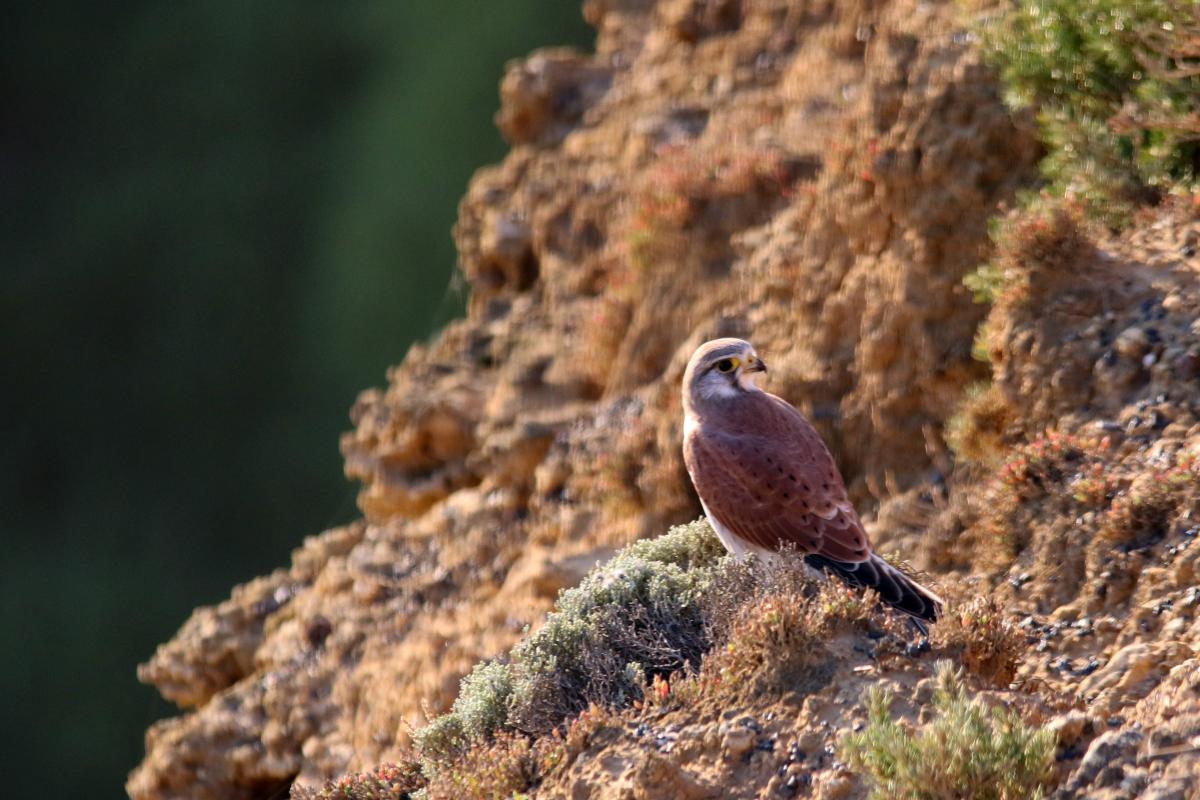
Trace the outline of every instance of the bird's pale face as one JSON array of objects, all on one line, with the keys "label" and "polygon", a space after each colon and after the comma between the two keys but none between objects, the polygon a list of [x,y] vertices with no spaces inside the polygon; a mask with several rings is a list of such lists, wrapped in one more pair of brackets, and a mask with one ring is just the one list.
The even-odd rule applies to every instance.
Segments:
[{"label": "bird's pale face", "polygon": [[685,393],[689,395],[690,406],[694,409],[707,401],[735,398],[747,392],[760,391],[754,382],[758,374],[766,371],[766,366],[748,342],[736,339],[722,339],[709,342],[701,346],[692,357],[685,376]]}]

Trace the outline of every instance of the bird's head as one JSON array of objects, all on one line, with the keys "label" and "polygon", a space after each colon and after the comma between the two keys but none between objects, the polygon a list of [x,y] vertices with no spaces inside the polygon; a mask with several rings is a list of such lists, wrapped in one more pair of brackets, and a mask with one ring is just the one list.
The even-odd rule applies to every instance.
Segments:
[{"label": "bird's head", "polygon": [[766,364],[760,359],[750,343],[740,339],[724,338],[706,342],[697,349],[689,361],[683,381],[683,392],[685,408],[695,412],[708,402],[737,397],[747,392],[760,391],[753,383],[758,374],[767,371]]}]

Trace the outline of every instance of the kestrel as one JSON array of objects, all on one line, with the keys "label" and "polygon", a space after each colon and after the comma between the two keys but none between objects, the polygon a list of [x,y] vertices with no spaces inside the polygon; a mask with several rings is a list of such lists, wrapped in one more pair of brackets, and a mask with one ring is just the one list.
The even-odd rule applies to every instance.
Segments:
[{"label": "kestrel", "polygon": [[725,338],[707,342],[695,350],[683,378],[684,434],[683,451],[686,465],[706,515],[727,550],[734,554],[757,553],[771,557],[783,548],[794,548],[812,568],[833,573],[850,585],[875,589],[883,602],[919,620],[934,621],[940,616],[943,600],[874,553],[833,458],[817,431],[795,407],[754,385],[754,379],[767,368],[747,341]]}]

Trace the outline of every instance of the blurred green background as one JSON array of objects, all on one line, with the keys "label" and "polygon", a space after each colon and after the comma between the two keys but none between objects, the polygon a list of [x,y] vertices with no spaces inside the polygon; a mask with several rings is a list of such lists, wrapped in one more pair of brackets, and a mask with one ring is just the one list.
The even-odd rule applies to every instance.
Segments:
[{"label": "blurred green background", "polygon": [[6,121],[0,128],[0,254],[3,260],[3,442],[0,664],[8,797],[121,797],[126,774],[142,756],[142,730],[174,709],[135,681],[135,666],[174,632],[194,606],[221,601],[233,585],[280,566],[303,537],[354,517],[355,488],[344,480],[336,442],[358,390],[384,382],[384,368],[462,309],[464,297],[452,284],[455,257],[449,231],[470,173],[506,151],[491,121],[504,62],[542,45],[591,43],[576,2],[352,2],[210,0],[206,2],[50,2],[10,7],[0,52]]}]

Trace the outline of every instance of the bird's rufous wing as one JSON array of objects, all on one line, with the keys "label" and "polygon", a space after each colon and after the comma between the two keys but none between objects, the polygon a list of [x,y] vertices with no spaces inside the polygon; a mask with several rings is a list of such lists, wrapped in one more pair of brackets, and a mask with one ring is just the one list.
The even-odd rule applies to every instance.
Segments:
[{"label": "bird's rufous wing", "polygon": [[701,425],[691,431],[685,443],[685,459],[697,490],[708,510],[722,525],[750,544],[771,551],[792,547],[801,553],[818,555],[838,562],[857,563],[871,558],[869,540],[849,499],[834,460],[815,429],[800,414],[783,401],[764,393],[758,406],[761,434],[734,434],[721,426]]}]

